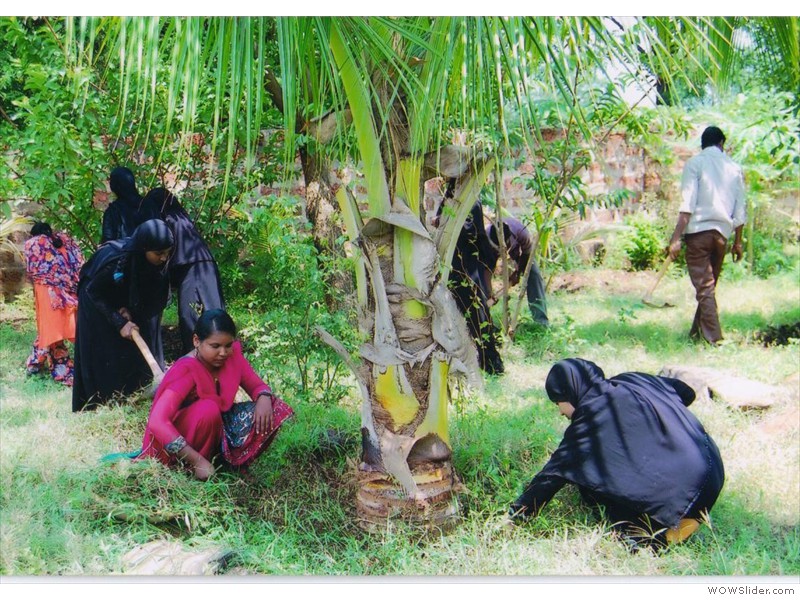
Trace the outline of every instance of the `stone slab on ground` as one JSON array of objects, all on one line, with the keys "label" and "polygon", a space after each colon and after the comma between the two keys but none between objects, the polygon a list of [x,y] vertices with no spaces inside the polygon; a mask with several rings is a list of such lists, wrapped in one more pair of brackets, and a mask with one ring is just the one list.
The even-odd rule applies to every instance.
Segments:
[{"label": "stone slab on ground", "polygon": [[219,574],[224,570],[233,556],[233,552],[219,548],[211,548],[200,551],[184,548],[180,543],[163,540],[157,540],[137,547],[125,554],[122,558],[123,565],[122,570],[125,575],[160,575],[175,576],[186,575],[191,576]]},{"label": "stone slab on ground", "polygon": [[751,409],[765,409],[771,407],[780,399],[782,392],[780,387],[740,377],[713,368],[673,365],[663,367],[659,373],[660,376],[670,377],[682,380],[695,390],[697,400],[711,399],[721,401],[732,407],[744,410]]}]

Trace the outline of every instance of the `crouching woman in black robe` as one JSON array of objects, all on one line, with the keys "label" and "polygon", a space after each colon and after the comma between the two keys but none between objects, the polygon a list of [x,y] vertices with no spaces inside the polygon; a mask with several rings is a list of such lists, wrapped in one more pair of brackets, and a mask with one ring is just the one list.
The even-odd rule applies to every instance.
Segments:
[{"label": "crouching woman in black robe", "polygon": [[225,309],[218,267],[209,249],[188,214],[173,195],[164,188],[154,188],[145,196],[144,209],[147,213],[157,215],[167,223],[174,236],[175,244],[169,263],[169,275],[171,287],[177,292],[177,298],[180,333],[184,354],[193,350],[193,333],[199,317],[204,311],[214,309]]},{"label": "crouching woman in black robe", "polygon": [[594,363],[580,359],[566,359],[555,364],[546,380],[547,395],[571,421],[558,448],[510,509],[511,519],[517,520],[534,516],[567,482],[577,485],[584,500],[603,508],[615,527],[641,541],[651,541],[657,545],[683,541],[696,530],[716,501],[724,482],[724,469],[718,448],[688,407],[695,398],[694,391],[682,381],[639,373],[624,373],[606,380],[603,371]]},{"label": "crouching woman in black robe", "polygon": [[78,288],[78,304],[74,367],[75,371],[72,404],[73,411],[95,409],[116,394],[128,394],[151,381],[152,373],[131,337],[131,331],[137,328],[163,370],[163,351],[160,328],[160,318],[167,301],[169,288],[166,265],[173,243],[173,236],[165,222],[154,219],[142,223],[131,236],[103,244],[85,264],[81,272]]}]

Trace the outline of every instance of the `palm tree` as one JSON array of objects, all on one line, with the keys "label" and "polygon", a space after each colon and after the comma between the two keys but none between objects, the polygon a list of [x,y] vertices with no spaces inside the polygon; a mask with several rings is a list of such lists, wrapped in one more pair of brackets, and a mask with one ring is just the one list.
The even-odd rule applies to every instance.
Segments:
[{"label": "palm tree", "polygon": [[[533,36],[580,35],[582,22],[537,31],[538,23],[521,19],[415,19],[402,21],[375,19],[307,20],[316,32],[320,54],[330,52],[339,112],[350,111],[368,194],[368,208],[363,212],[345,187],[336,192],[351,240],[360,251],[357,275],[360,321],[365,338],[358,361],[352,361],[334,340],[320,332],[350,364],[362,391],[362,460],[358,470],[357,509],[364,525],[380,525],[396,513],[407,519],[444,527],[457,516],[453,492],[457,485],[447,424],[450,374],[477,376],[476,353],[446,283],[458,233],[489,174],[493,172],[494,157],[482,154],[479,149],[444,145],[443,124],[450,122],[475,134],[489,127],[504,128],[503,94],[527,82],[525,40]],[[426,227],[422,202],[424,180],[441,175],[459,180],[452,206],[435,229]],[[291,56],[284,52],[281,65],[291,64]]]},{"label": "palm tree", "polygon": [[[544,80],[567,100],[575,125],[589,135],[578,104],[572,101],[576,71],[604,68],[613,57],[636,72],[640,64],[637,46],[645,44],[664,77],[677,77],[681,71],[665,35],[679,42],[690,32],[700,41],[716,23],[709,19],[661,20],[658,28],[641,19],[634,37],[616,34],[602,18],[511,17],[451,18],[308,18],[158,19],[81,19],[68,21],[68,42],[76,73],[102,53],[117,53],[124,86],[120,101],[132,98],[147,123],[145,108],[153,100],[155,72],[165,59],[170,66],[167,120],[180,113],[186,134],[195,126],[200,81],[213,81],[215,137],[212,145],[230,174],[239,139],[251,164],[267,96],[283,113],[286,160],[290,164],[299,148],[307,180],[320,181],[324,201],[336,200],[356,255],[356,295],[363,343],[355,359],[323,330],[318,333],[336,349],[355,374],[362,397],[362,459],[358,471],[357,508],[364,526],[376,526],[393,516],[443,527],[457,518],[455,495],[457,483],[448,428],[449,378],[456,374],[479,380],[475,350],[446,284],[458,233],[504,146],[482,147],[475,141],[496,134],[508,140],[507,106],[515,106],[521,136],[532,146],[540,133],[527,89],[533,80]],[[426,225],[422,200],[424,182],[435,175],[458,179],[455,197],[437,228]],[[363,207],[344,185],[338,187],[326,178],[327,160],[349,156],[359,162],[368,193]],[[710,60],[721,44],[692,45],[696,57],[705,49]],[[218,148],[217,137],[228,143]]]}]

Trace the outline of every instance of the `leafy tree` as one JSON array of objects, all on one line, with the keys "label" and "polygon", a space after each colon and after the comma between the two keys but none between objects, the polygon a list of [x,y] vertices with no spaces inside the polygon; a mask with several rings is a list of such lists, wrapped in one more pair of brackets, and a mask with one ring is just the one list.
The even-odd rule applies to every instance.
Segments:
[{"label": "leafy tree", "polygon": [[[683,17],[650,17],[639,19],[629,26],[616,21],[617,28],[622,31],[631,46],[635,46],[641,54],[642,63],[655,80],[660,102],[667,105],[692,103],[692,99],[702,100],[711,95],[732,90],[737,91],[751,84],[796,94],[800,81],[800,18],[792,17],[722,17],[695,19]],[[683,66],[680,70],[671,69],[664,57],[666,52]],[[800,107],[795,99],[795,110]]]},{"label": "leafy tree", "polygon": [[114,104],[89,87],[83,100],[76,97],[71,77],[64,69],[64,51],[62,41],[54,35],[45,19],[0,19],[0,57],[2,73],[0,77],[0,137],[3,141],[3,172],[0,178],[0,198],[27,198],[43,205],[47,218],[54,226],[71,229],[86,242],[99,239],[99,221],[91,202],[94,188],[98,186],[108,161],[97,123],[104,121]]},{"label": "leafy tree", "polygon": [[[97,245],[104,206],[109,199],[106,181],[111,168],[120,164],[132,167],[141,193],[152,187],[179,184],[178,196],[223,265],[237,262],[243,243],[243,229],[247,220],[241,209],[254,187],[275,182],[281,175],[276,135],[258,136],[259,163],[246,163],[248,111],[223,111],[213,95],[186,94],[185,102],[195,102],[189,116],[181,103],[169,97],[168,91],[176,82],[181,64],[200,64],[186,52],[140,52],[140,42],[195,33],[180,20],[101,19],[91,28],[88,20],[10,18],[0,20],[0,52],[6,53],[0,72],[0,138],[4,150],[0,183],[0,198],[31,200],[41,205],[46,219],[56,227],[70,230],[89,252]],[[262,107],[250,101],[260,117],[253,126],[277,125],[280,117],[264,98]],[[214,89],[216,81],[211,72],[199,71],[192,84],[198,89]],[[223,144],[230,159],[220,166],[212,157]],[[222,272],[226,288],[233,283],[228,272]]]},{"label": "leafy tree", "polygon": [[730,77],[733,91],[740,92],[756,87],[770,89],[794,95],[793,103],[796,115],[800,106],[797,96],[797,91],[800,86],[800,20],[796,16],[770,19],[741,18],[740,37],[737,44],[739,51],[734,56]]}]

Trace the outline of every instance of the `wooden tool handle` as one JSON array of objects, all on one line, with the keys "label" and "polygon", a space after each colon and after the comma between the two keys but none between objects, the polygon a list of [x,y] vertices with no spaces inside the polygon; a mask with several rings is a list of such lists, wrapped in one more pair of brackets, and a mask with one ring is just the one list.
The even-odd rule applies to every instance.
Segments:
[{"label": "wooden tool handle", "polygon": [[163,377],[163,372],[154,357],[146,343],[141,336],[138,330],[134,328],[131,332],[131,336],[151,370],[155,378]]},{"label": "wooden tool handle", "polygon": [[673,261],[672,257],[668,255],[663,264],[659,272],[655,281],[644,297],[645,299],[649,299],[653,294],[656,288],[664,276],[668,268]]}]

